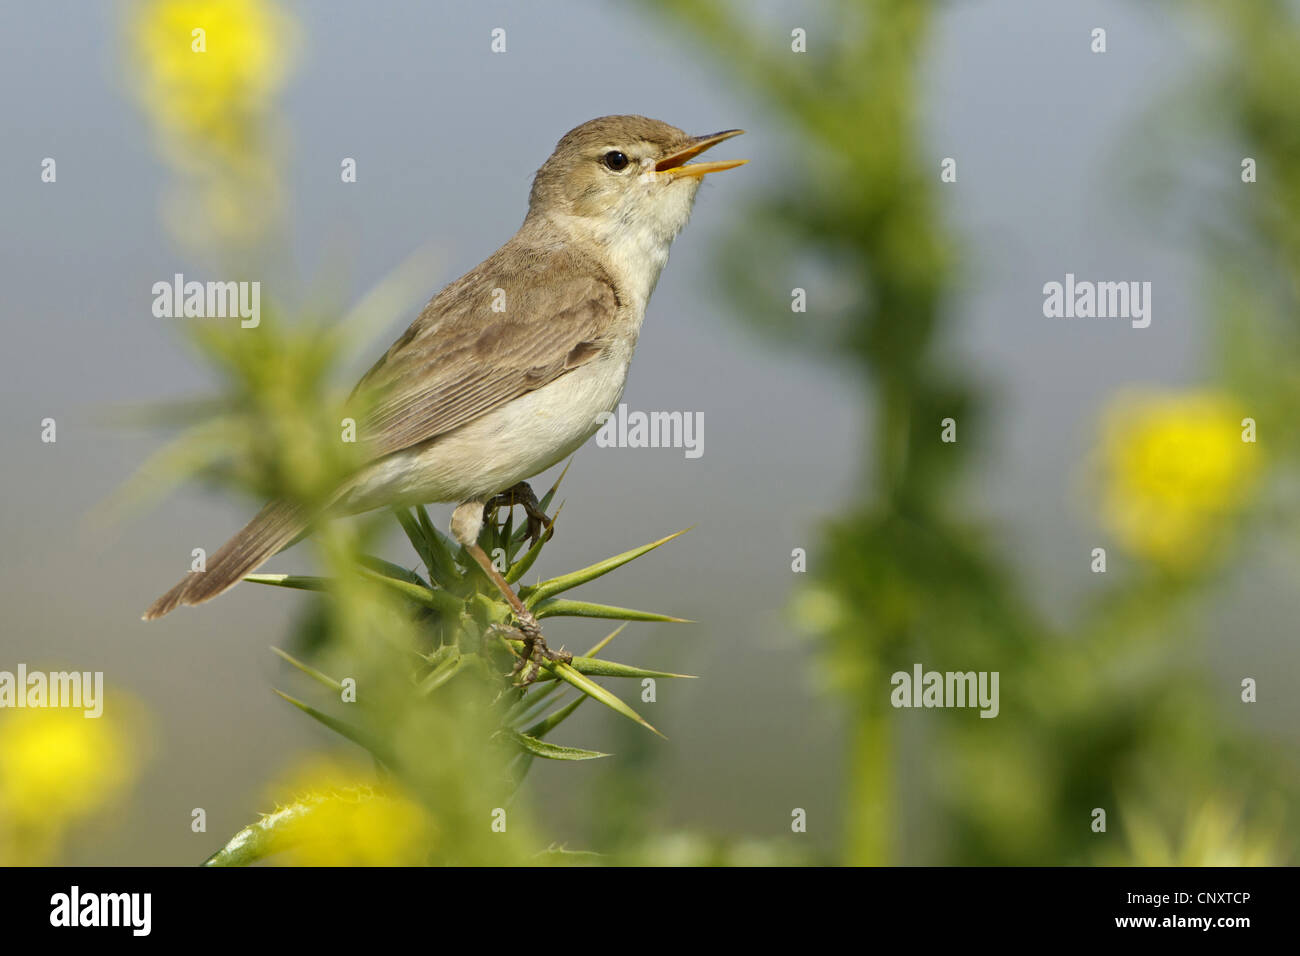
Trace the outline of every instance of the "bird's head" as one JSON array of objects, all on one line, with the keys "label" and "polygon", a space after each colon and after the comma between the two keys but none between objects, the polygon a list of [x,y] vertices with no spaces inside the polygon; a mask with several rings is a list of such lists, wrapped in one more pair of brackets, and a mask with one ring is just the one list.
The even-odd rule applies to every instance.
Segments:
[{"label": "bird's head", "polygon": [[621,231],[649,234],[668,243],[685,225],[703,175],[743,165],[747,160],[691,163],[691,159],[720,142],[744,132],[732,130],[695,137],[665,123],[637,115],[603,116],[578,126],[565,135],[535,177],[530,196],[529,216],[564,217],[582,222],[583,228],[597,234]]}]

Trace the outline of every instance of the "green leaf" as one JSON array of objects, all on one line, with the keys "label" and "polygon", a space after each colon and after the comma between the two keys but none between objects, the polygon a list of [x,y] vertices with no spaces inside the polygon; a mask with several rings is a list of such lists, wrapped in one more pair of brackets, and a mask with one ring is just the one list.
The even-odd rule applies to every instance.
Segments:
[{"label": "green leaf", "polygon": [[608,619],[631,621],[677,623],[694,623],[689,620],[661,614],[573,600],[551,598],[531,608],[538,619],[549,617],[562,616]]},{"label": "green leaf", "polygon": [[471,663],[471,658],[467,655],[457,655],[442,662],[420,681],[418,688],[420,693],[427,695],[445,684],[461,670]]},{"label": "green leaf", "polygon": [[584,656],[589,658],[593,658],[627,627],[626,623],[620,625],[604,638],[592,647]]},{"label": "green leaf", "polygon": [[585,695],[579,695],[575,699],[546,717],[525,729],[521,732],[529,737],[542,738],[567,718],[584,702],[589,698]]},{"label": "green leaf", "polygon": [[533,587],[522,589],[520,595],[526,605],[531,607],[548,598],[600,577],[661,546],[690,530],[688,528],[651,543],[628,551],[574,572],[547,580]]},{"label": "green leaf", "polygon": [[272,691],[285,700],[325,726],[368,751],[383,763],[392,763],[382,742],[365,731],[325,713],[278,690]]},{"label": "green leaf", "polygon": [[310,792],[300,797],[290,804],[263,815],[257,821],[242,829],[220,849],[203,862],[202,866],[246,866],[272,855],[302,845],[304,841],[304,824],[326,807],[343,799],[351,806],[388,799],[383,792],[370,787],[349,789],[346,799],[333,792]]},{"label": "green leaf", "polygon": [[[526,535],[527,527],[526,523],[512,533],[511,540],[514,545],[510,553],[511,567],[505,576],[508,583],[513,583],[520,579],[534,563],[554,527],[563,508],[562,502],[546,525],[542,538],[533,544],[525,555],[519,562],[515,562],[515,556]],[[572,464],[572,456],[554,483],[537,504],[542,512],[547,512],[560,485]]]},{"label": "green leaf", "polygon": [[554,675],[544,671],[538,681],[532,685],[536,690],[528,694],[506,713],[502,722],[505,724],[518,727],[536,720],[555,702],[549,698],[562,689],[567,689],[568,685],[561,681]]},{"label": "green leaf", "polygon": [[690,675],[650,670],[605,660],[585,657],[574,657],[572,663],[573,668],[586,675],[627,678],[672,678],[695,679],[695,675]]},{"label": "green leaf", "polygon": [[326,686],[336,691],[343,691],[342,683],[326,675],[322,672],[296,659],[280,648],[272,646],[271,651],[291,665]]},{"label": "green leaf", "polygon": [[281,574],[250,574],[244,576],[243,581],[261,584],[296,589],[318,591],[326,591],[330,583],[328,578],[312,576]]},{"label": "green leaf", "polygon": [[629,706],[616,696],[601,686],[567,665],[559,662],[549,662],[549,669],[562,679],[622,715],[645,727],[660,737],[665,736],[641,717]]},{"label": "green leaf", "polygon": [[525,753],[538,757],[557,760],[586,760],[609,756],[605,753],[557,745],[505,728],[502,733]]},{"label": "green leaf", "polygon": [[122,487],[112,493],[105,505],[105,520],[117,521],[139,513],[146,504],[159,500],[185,483],[219,466],[245,437],[239,428],[239,422],[229,414],[217,414],[225,405],[224,400],[212,402],[211,418],[193,426],[148,457]]},{"label": "green leaf", "polygon": [[541,538],[537,540],[521,558],[510,567],[505,575],[506,582],[514,584],[530,569],[548,540],[547,533],[554,528],[562,509],[562,505],[553,515]]},{"label": "green leaf", "polygon": [[527,775],[535,759],[531,754],[520,752],[515,755],[508,765],[507,771],[511,778],[513,786],[513,790],[517,790]]},{"label": "green leaf", "polygon": [[428,544],[430,551],[445,584],[453,584],[462,581],[463,577],[457,565],[454,554],[458,549],[458,545],[436,528],[429,516],[423,504],[416,507],[416,513]]},{"label": "green leaf", "polygon": [[[538,681],[529,686],[526,691],[521,691],[521,697],[507,709],[504,718],[505,723],[517,723],[535,716],[540,710],[547,699],[564,685],[553,674],[543,671]],[[548,686],[542,687],[538,685],[546,681]]]},{"label": "green leaf", "polygon": [[427,538],[417,519],[405,508],[394,508],[393,512],[415,551],[432,575],[436,566]]},{"label": "green leaf", "polygon": [[363,565],[376,572],[387,576],[423,587],[429,586],[416,572],[374,556],[362,554],[359,558]]},{"label": "green leaf", "polygon": [[413,601],[448,615],[458,615],[464,609],[464,600],[440,588],[431,588],[421,585],[417,585],[362,568],[363,574],[408,598]]},{"label": "green leaf", "polygon": [[[695,679],[695,675],[680,674],[646,669],[597,658],[574,656],[570,665],[580,673],[592,676],[601,676],[627,678],[672,678]],[[517,655],[523,651],[524,641],[515,639],[506,639]]]},{"label": "green leaf", "polygon": [[214,853],[200,865],[207,867],[245,866],[288,847],[281,830],[292,825],[316,808],[308,804],[298,803],[265,815],[256,822],[244,828],[234,835],[226,845]]},{"label": "green leaf", "polygon": [[[517,549],[518,542],[514,540],[514,508],[509,508],[504,525],[500,527],[497,544],[505,550],[508,563],[512,563]],[[520,531],[526,530],[526,524]]]},{"label": "green leaf", "polygon": [[532,567],[546,542],[544,537],[535,542],[521,558],[511,565],[504,576],[507,583],[514,584]]},{"label": "green leaf", "polygon": [[561,483],[564,479],[573,461],[573,457],[571,457],[558,477],[546,494],[540,500],[539,505],[540,509],[544,512],[548,509]]}]

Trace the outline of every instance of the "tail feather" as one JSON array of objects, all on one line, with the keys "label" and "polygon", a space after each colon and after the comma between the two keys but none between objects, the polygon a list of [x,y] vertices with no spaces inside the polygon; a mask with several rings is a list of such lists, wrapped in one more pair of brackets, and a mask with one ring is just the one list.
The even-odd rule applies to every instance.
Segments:
[{"label": "tail feather", "polygon": [[302,507],[274,501],[265,506],[245,527],[222,546],[207,562],[206,571],[192,572],[150,606],[143,616],[144,620],[156,619],[183,605],[195,605],[214,598],[229,589],[275,554],[295,541],[307,527],[308,522]]}]

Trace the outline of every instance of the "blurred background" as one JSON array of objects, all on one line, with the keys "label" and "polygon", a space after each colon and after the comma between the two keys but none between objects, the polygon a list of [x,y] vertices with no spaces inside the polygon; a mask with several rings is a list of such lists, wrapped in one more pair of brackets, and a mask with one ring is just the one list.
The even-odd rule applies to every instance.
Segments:
[{"label": "blurred background", "polygon": [[[1300,5],[1292,3],[789,2],[473,3],[158,0],[96,4],[57,2],[0,8],[5,348],[0,353],[6,504],[0,512],[0,669],[103,670],[109,692],[103,720],[0,710],[0,863],[196,864],[276,801],[275,784],[348,747],[269,692],[293,679],[267,646],[285,642],[315,597],[246,585],[210,605],[145,625],[139,613],[188,568],[192,547],[216,548],[261,504],[235,481],[149,485],[137,508],[116,509],[118,491],[176,430],[123,424],[140,406],[179,410],[230,387],[206,334],[152,314],[153,283],[172,279],[259,279],[265,307],[336,323],[401,264],[417,257],[362,343],[332,371],[348,387],[439,289],[504,243],[523,218],[531,176],[566,130],[603,113],[643,113],[696,133],[744,127],[725,155],[751,164],[706,183],[653,299],[624,401],[633,409],[702,412],[705,450],[583,448],[564,481],[565,515],[537,570],[555,575],[692,525],[691,533],[599,582],[593,599],[680,615],[697,623],[630,625],[613,657],[700,677],[667,684],[641,709],[667,742],[592,706],[564,726],[563,742],[614,753],[612,759],[536,765],[523,790],[535,839],[643,862],[1063,863],[1295,863],[1298,651],[1294,640],[1300,393],[1300,104]],[[1000,672],[1001,714],[891,708],[890,673],[925,668]],[[1043,317],[1043,285],[1065,278],[1152,283],[1152,323]],[[585,647],[609,628],[568,620],[547,627],[552,642]],[[271,561],[270,570],[310,570],[314,553],[300,546]],[[416,565],[395,526],[378,554]],[[191,49],[191,27],[208,23],[205,59]],[[356,159],[356,183],[340,181],[343,158]],[[1240,441],[1245,417],[1257,422],[1258,442]],[[44,418],[57,420],[57,442],[40,440]]]}]

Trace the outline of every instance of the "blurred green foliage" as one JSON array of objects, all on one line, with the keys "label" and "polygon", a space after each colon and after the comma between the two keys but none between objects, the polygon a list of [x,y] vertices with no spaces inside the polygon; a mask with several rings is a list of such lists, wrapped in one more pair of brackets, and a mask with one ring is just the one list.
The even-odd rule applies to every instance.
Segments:
[{"label": "blurred green foliage", "polygon": [[[920,0],[845,0],[801,9],[797,23],[751,16],[740,3],[645,0],[708,50],[742,93],[754,97],[786,131],[788,175],[751,204],[720,257],[738,311],[777,340],[852,366],[866,387],[872,424],[858,497],[823,529],[814,582],[795,602],[797,624],[814,633],[831,686],[852,708],[842,859],[854,863],[1024,864],[1294,861],[1295,845],[1278,842],[1281,821],[1295,818],[1295,763],[1246,731],[1229,713],[1239,689],[1210,681],[1199,655],[1198,614],[1224,568],[1208,561],[1178,573],[1140,560],[1060,632],[1031,605],[992,532],[951,508],[952,494],[968,468],[965,453],[987,437],[984,397],[959,368],[948,295],[957,255],[936,203],[938,164],[920,142],[918,86],[937,3]],[[1300,287],[1300,108],[1294,95],[1300,40],[1293,9],[1281,4],[1198,4],[1232,42],[1217,73],[1218,105],[1268,174],[1231,234],[1246,245],[1217,260],[1216,280],[1245,269],[1251,297],[1235,282],[1217,314],[1232,343],[1226,383],[1268,410],[1271,435],[1293,460],[1296,435],[1284,425],[1300,414],[1299,361],[1285,361],[1298,344],[1294,299]],[[896,711],[889,705],[890,674],[919,662],[940,670],[1001,672],[1001,714],[983,721],[971,710]],[[809,275],[825,277],[835,305],[791,318],[788,290],[809,285]],[[792,53],[781,31],[807,29],[807,53]],[[960,443],[940,442],[940,421],[960,421]],[[1093,808],[1107,810],[1108,832],[1093,833]],[[1255,510],[1230,515],[1243,533]],[[1256,335],[1242,335],[1243,313],[1252,316]],[[1294,527],[1294,495],[1285,516]]]},{"label": "blurred green foliage", "polygon": [[[357,865],[378,863],[507,864],[574,861],[566,855],[539,854],[547,842],[513,798],[534,759],[587,760],[607,755],[545,739],[589,697],[654,733],[659,733],[598,679],[668,679],[685,676],[620,664],[596,656],[616,633],[570,663],[542,662],[537,682],[520,687],[510,669],[524,647],[509,605],[459,544],[435,527],[424,506],[394,511],[424,572],[370,554],[376,519],[320,524],[312,537],[326,576],[258,573],[249,582],[322,593],[306,620],[311,639],[281,658],[327,689],[312,702],[282,693],[286,700],[373,758],[378,775],[299,782],[299,792],[277,796],[277,809],[239,833],[208,862],[213,865],[242,865],[285,852],[290,862]],[[200,353],[223,373],[221,397],[191,409],[196,421],[152,464],[152,471],[175,481],[203,477],[224,488],[306,504],[324,501],[355,466],[336,424],[342,411],[329,396],[338,335],[276,315],[255,329],[213,327],[198,338]],[[587,618],[676,623],[676,617],[575,599],[568,594],[679,537],[675,534],[572,572],[518,587],[519,597],[539,619]],[[530,543],[527,522],[515,526],[513,507],[490,506],[479,543],[510,583],[521,582],[539,560],[550,531]],[[554,505],[558,482],[539,502],[543,510]],[[410,823],[400,834],[391,824],[395,818]]]},{"label": "blurred green foliage", "polygon": [[[1297,808],[1295,764],[1227,717],[1237,689],[1213,684],[1199,658],[1197,621],[1227,569],[1205,560],[1177,569],[1142,559],[1058,629],[1026,597],[995,533],[952,507],[973,450],[988,436],[984,393],[965,373],[952,340],[951,284],[960,250],[940,217],[937,169],[919,138],[919,81],[938,4],[927,0],[837,0],[805,8],[809,52],[793,54],[784,33],[737,3],[643,0],[702,46],[789,132],[786,177],[754,202],[722,251],[721,268],[739,309],[768,335],[851,368],[865,386],[874,427],[862,453],[860,495],[823,528],[814,581],[795,602],[796,623],[815,633],[824,672],[851,715],[842,860],[854,863],[1257,863],[1294,861],[1296,848],[1282,837]],[[375,521],[330,524],[316,536],[323,578],[261,576],[264,583],[329,590],[312,609],[313,642],[294,647],[297,668],[328,689],[302,709],[376,755],[373,780],[331,770],[295,778],[275,811],[243,831],[213,862],[247,862],[286,848],[301,862],[591,863],[593,855],[552,846],[510,798],[531,759],[593,756],[543,747],[541,739],[594,690],[582,681],[609,670],[602,661],[578,662],[564,681],[574,698],[549,697],[555,679],[521,693],[502,678],[510,653],[503,606],[421,512],[400,518],[426,573],[371,557]],[[1300,111],[1295,95],[1300,36],[1293,9],[1278,1],[1244,5],[1205,1],[1179,6],[1180,15],[1205,17],[1224,40],[1217,68],[1199,77],[1214,115],[1260,166],[1261,182],[1219,204],[1229,218],[1204,223],[1223,366],[1219,385],[1257,413],[1269,451],[1263,492],[1217,518],[1238,541],[1267,526],[1295,531],[1294,480],[1300,437],[1285,426],[1300,412],[1300,336],[1294,322],[1300,279]],[[174,173],[206,204],[177,237],[227,263],[258,261],[281,240],[276,95],[289,67],[275,58],[293,27],[268,0],[229,3],[209,33],[215,48],[252,51],[193,74],[170,24],[190,15],[179,0],[136,3],[130,26],[140,98]],[[194,325],[196,350],[221,373],[220,397],[171,416],[194,426],[147,468],[162,485],[198,478],[263,499],[321,500],[355,464],[338,435],[344,397],[332,387],[339,357],[353,350],[348,323],[289,316],[272,302],[258,330]],[[646,775],[648,733],[621,721],[641,738],[595,799],[599,848],[617,861],[659,863],[799,863],[763,844],[657,830]],[[971,710],[894,711],[889,676],[918,662],[943,670],[1000,672],[1000,716],[983,721]],[[558,597],[558,589],[595,578],[589,569],[525,592],[541,612],[577,614],[594,606]],[[517,580],[532,560],[510,524],[489,523],[485,547],[501,546]],[[788,295],[813,275],[837,290],[792,323]],[[960,421],[962,441],[941,443],[939,422]],[[357,705],[337,704],[344,677],[356,681]],[[1105,835],[1090,829],[1096,807],[1110,815]],[[505,833],[490,829],[494,809],[509,809]]]}]

